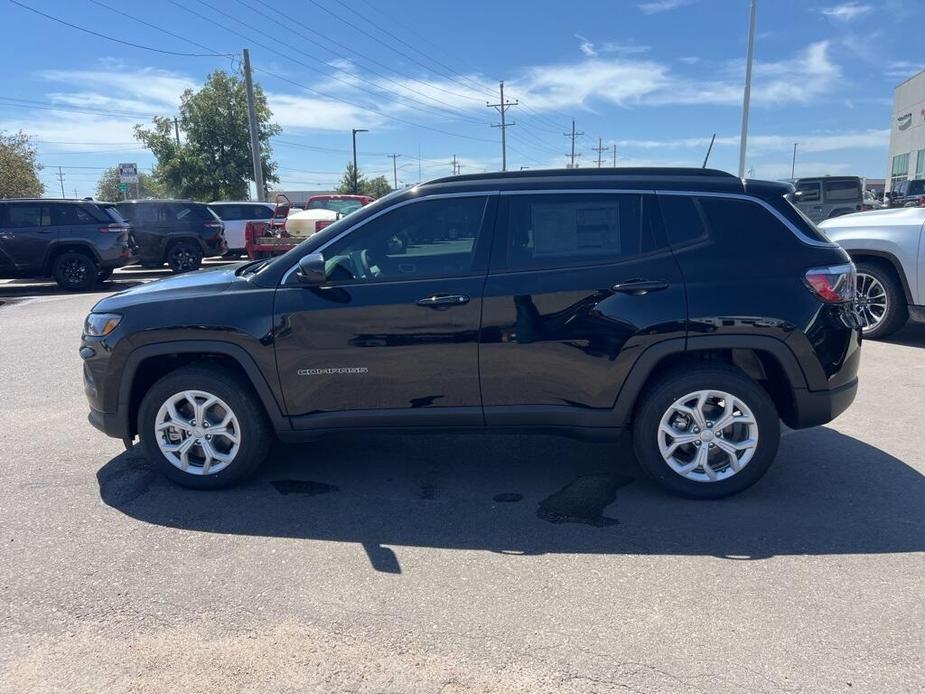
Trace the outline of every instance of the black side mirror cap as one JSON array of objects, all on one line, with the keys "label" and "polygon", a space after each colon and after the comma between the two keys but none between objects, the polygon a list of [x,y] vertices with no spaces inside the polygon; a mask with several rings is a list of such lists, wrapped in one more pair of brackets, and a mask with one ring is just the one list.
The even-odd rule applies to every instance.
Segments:
[{"label": "black side mirror cap", "polygon": [[298,261],[298,275],[302,283],[314,285],[322,284],[326,281],[325,260],[321,253],[312,253],[304,256]]}]

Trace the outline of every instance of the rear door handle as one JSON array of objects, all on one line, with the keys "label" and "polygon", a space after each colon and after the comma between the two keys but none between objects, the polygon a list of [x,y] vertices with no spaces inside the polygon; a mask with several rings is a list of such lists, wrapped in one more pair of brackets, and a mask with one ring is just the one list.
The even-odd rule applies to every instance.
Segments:
[{"label": "rear door handle", "polygon": [[448,307],[467,304],[470,300],[469,296],[461,295],[436,294],[417,300],[416,305],[433,308],[450,308]]},{"label": "rear door handle", "polygon": [[669,283],[665,281],[655,280],[633,279],[615,284],[612,288],[613,292],[627,293],[635,296],[644,295],[651,292],[663,290],[669,288]]}]

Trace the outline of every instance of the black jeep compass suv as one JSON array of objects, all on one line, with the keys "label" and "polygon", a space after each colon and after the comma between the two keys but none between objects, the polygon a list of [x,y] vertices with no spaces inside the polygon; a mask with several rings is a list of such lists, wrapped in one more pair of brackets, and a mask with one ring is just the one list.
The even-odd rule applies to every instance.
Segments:
[{"label": "black jeep compass suv", "polygon": [[645,472],[668,489],[687,496],[718,497],[749,487],[765,473],[777,453],[780,421],[797,428],[826,423],[847,408],[855,397],[861,338],[855,303],[855,270],[845,252],[822,236],[786,199],[791,185],[742,180],[718,171],[695,169],[538,170],[438,179],[385,197],[322,230],[283,256],[150,283],[100,300],[87,318],[80,350],[92,424],[128,444],[139,435],[145,453],[171,480],[207,489],[236,482],[259,466],[275,436],[290,442],[345,428],[430,428],[530,430],[610,437],[630,427],[637,456]]}]

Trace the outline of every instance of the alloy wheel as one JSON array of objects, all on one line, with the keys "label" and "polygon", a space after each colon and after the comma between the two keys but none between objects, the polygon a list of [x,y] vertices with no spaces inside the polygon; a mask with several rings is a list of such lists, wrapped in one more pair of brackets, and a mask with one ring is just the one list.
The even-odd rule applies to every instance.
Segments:
[{"label": "alloy wheel", "polygon": [[663,459],[674,472],[689,480],[708,483],[724,480],[740,472],[749,462],[757,450],[759,435],[756,419],[744,401],[729,393],[715,390],[699,390],[677,399],[662,416],[657,434],[659,450]]},{"label": "alloy wheel", "polygon": [[241,442],[241,432],[237,417],[227,404],[215,395],[199,390],[187,390],[173,395],[164,402],[157,413],[154,427],[157,444],[165,458],[173,465],[182,471],[194,475],[211,475],[220,472],[232,463],[240,448]]},{"label": "alloy wheel", "polygon": [[84,261],[79,260],[75,258],[64,263],[61,269],[61,274],[70,286],[80,286],[86,281],[89,271],[88,264]]},{"label": "alloy wheel", "polygon": [[889,306],[889,301],[886,289],[880,280],[873,275],[859,272],[857,276],[857,287],[859,308],[867,323],[862,332],[871,332],[883,321],[888,312]]}]

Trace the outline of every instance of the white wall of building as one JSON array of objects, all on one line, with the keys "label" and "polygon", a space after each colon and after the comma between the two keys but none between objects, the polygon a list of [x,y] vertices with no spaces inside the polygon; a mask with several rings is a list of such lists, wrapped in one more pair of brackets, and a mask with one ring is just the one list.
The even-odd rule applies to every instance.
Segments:
[{"label": "white wall of building", "polygon": [[889,157],[887,165],[887,186],[892,190],[892,182],[903,177],[901,170],[904,156],[908,155],[905,178],[925,178],[925,70],[896,87],[894,94]]}]

